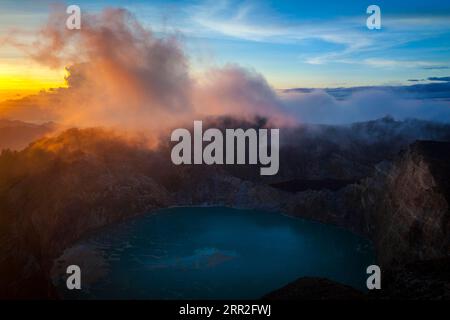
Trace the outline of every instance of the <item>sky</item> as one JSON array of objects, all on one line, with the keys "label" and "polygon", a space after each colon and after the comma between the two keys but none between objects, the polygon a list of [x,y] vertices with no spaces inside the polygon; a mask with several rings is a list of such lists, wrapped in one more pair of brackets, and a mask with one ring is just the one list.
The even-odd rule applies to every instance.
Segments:
[{"label": "sky", "polygon": [[[98,12],[107,7],[122,7],[128,9],[145,27],[153,30],[157,35],[176,34],[180,37],[188,55],[194,75],[215,66],[221,66],[232,63],[261,73],[274,88],[281,89],[304,87],[318,88],[408,84],[413,80],[426,83],[430,77],[444,77],[450,74],[450,2],[433,0],[387,1],[352,1],[344,0],[318,1],[280,0],[254,1],[213,0],[165,1],[77,0],[63,5],[78,4],[83,12]],[[38,64],[16,47],[6,45],[0,41],[0,101],[7,98],[22,97],[36,91],[64,85],[64,67],[52,68]],[[0,4],[0,39],[12,34],[29,41],[33,40],[33,33],[46,22],[52,5],[59,1],[2,0]],[[367,7],[373,3],[381,8],[381,30],[370,30],[366,27]]]}]

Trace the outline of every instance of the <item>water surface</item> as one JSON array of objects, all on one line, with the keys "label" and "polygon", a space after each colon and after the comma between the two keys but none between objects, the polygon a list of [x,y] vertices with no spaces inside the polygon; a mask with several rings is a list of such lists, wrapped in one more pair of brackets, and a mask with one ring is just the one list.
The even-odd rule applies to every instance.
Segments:
[{"label": "water surface", "polygon": [[78,263],[82,270],[82,290],[75,293],[65,289],[63,277],[55,277],[62,293],[69,298],[85,298],[114,299],[118,298],[149,299],[246,299],[257,298],[302,276],[325,277],[364,290],[366,278],[365,268],[374,262],[373,251],[370,242],[342,229],[310,221],[290,217],[280,214],[256,210],[240,210],[221,207],[188,207],[158,210],[157,214],[148,214],[102,230],[71,248],[58,261],[56,267],[61,269],[69,263]]}]

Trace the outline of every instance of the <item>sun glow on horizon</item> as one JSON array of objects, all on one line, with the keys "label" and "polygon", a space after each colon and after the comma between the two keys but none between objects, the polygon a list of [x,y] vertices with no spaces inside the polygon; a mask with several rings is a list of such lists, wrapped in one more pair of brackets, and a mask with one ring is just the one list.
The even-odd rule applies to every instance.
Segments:
[{"label": "sun glow on horizon", "polygon": [[68,87],[65,78],[68,72],[64,69],[53,69],[43,66],[28,59],[23,58],[21,59],[4,59],[0,60],[0,101],[21,98],[27,95],[35,94],[43,90],[47,90],[51,88]]}]

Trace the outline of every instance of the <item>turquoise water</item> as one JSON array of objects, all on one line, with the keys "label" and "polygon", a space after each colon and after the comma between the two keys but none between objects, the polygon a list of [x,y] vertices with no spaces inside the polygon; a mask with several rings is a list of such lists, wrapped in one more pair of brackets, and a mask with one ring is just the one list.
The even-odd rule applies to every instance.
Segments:
[{"label": "turquoise water", "polygon": [[[118,298],[147,299],[250,299],[257,298],[302,276],[312,276],[325,277],[365,290],[366,267],[375,261],[371,243],[342,229],[309,221],[288,217],[280,214],[254,210],[241,210],[219,207],[190,207],[159,210],[156,214],[148,214],[103,230],[76,245],[81,251],[90,250],[96,258],[90,267],[88,261],[80,262],[83,277],[91,282],[75,293],[64,290],[63,294],[72,298],[114,299]],[[101,274],[92,277],[92,269]]]}]

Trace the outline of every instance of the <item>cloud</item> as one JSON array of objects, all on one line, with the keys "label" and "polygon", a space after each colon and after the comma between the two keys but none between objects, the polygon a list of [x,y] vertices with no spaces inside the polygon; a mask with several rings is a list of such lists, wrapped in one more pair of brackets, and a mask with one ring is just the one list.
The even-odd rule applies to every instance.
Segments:
[{"label": "cloud", "polygon": [[358,31],[361,21],[342,19],[337,19],[330,22],[318,21],[304,21],[296,23],[286,23],[284,17],[278,16],[272,12],[268,12],[253,2],[248,2],[237,4],[231,1],[207,2],[192,8],[192,24],[197,25],[200,33],[208,32],[218,36],[233,38],[250,41],[271,43],[290,44],[313,39],[318,39],[322,41],[339,45],[343,47],[341,51],[330,52],[322,55],[305,57],[304,62],[312,64],[322,64],[332,60],[340,59],[352,53],[369,48],[374,43],[367,35]]},{"label": "cloud", "polygon": [[417,84],[413,86],[342,88],[319,90],[292,90],[280,93],[274,90],[262,75],[255,71],[231,64],[209,70],[199,77],[193,78],[181,40],[175,34],[159,37],[141,25],[137,19],[124,9],[107,9],[98,14],[85,16],[81,31],[67,31],[59,22],[58,15],[52,15],[46,25],[40,31],[36,40],[29,46],[24,45],[25,52],[38,62],[51,66],[67,65],[68,74],[67,79],[68,88],[58,88],[1,105],[2,115],[22,120],[55,121],[72,126],[105,126],[153,132],[175,126],[182,122],[213,116],[233,116],[239,118],[266,117],[279,127],[299,122],[332,123],[347,123],[383,117],[388,114],[400,119],[414,117],[431,120],[450,121],[450,90],[448,82],[424,84]]},{"label": "cloud", "polygon": [[222,68],[217,68],[207,71],[198,85],[196,92],[196,106],[198,106],[198,112],[207,115],[230,115],[242,118],[250,118],[256,115],[260,116],[269,117],[273,122],[286,125],[295,122],[286,112],[284,108],[283,103],[273,88],[269,85],[264,77],[255,71],[245,69],[236,65],[228,65]]},{"label": "cloud", "polygon": [[430,61],[412,60],[399,60],[387,59],[374,58],[370,59],[364,59],[361,63],[374,67],[391,68],[395,68],[399,67],[404,68],[420,68],[433,69],[435,68],[440,69],[445,66],[435,62]]},{"label": "cloud", "polygon": [[385,55],[388,50],[395,48],[401,50],[409,43],[442,37],[447,37],[450,30],[448,15],[435,15],[431,17],[426,15],[406,15],[400,16],[383,14],[381,31],[375,32],[368,30],[365,26],[367,16],[363,10],[360,16],[351,16],[328,19],[292,19],[292,15],[283,16],[258,2],[250,1],[239,3],[232,1],[223,0],[219,1],[206,1],[186,9],[190,13],[189,18],[185,25],[194,26],[197,35],[232,38],[258,42],[286,44],[295,44],[308,41],[312,39],[322,41],[334,46],[322,46],[320,54],[314,53],[302,54],[298,57],[305,63],[319,65],[330,63],[353,64],[363,64],[375,67],[404,67],[404,66],[430,70],[447,68],[445,63],[438,64],[426,59],[407,62],[390,60],[382,61],[376,61],[377,57]]},{"label": "cloud", "polygon": [[439,81],[450,82],[450,76],[448,77],[429,77],[428,80],[431,81]]},{"label": "cloud", "polygon": [[107,9],[96,15],[84,15],[82,30],[67,30],[61,22],[66,20],[57,11],[51,15],[46,25],[40,30],[37,39],[24,51],[34,60],[51,67],[57,67],[68,65],[67,88],[44,93],[33,100],[37,105],[46,97],[48,107],[54,114],[56,120],[69,125],[119,125],[125,127],[157,127],[161,123],[170,123],[172,119],[189,112],[192,108],[190,96],[192,83],[189,74],[187,59],[176,36],[159,39],[150,31],[143,28],[135,18],[128,11],[121,9]]},{"label": "cloud", "polygon": [[422,67],[422,69],[429,70],[440,70],[449,69],[450,67],[441,65],[442,66],[436,65],[438,66],[428,66]]},{"label": "cloud", "polygon": [[98,14],[84,14],[82,30],[68,30],[60,23],[66,19],[59,13],[52,14],[47,23],[39,32],[36,40],[30,45],[22,45],[23,50],[34,60],[51,67],[67,66],[68,75],[66,79],[69,88],[60,88],[8,103],[2,107],[3,113],[24,120],[52,120],[71,126],[114,126],[126,129],[157,130],[173,126],[180,122],[200,116],[217,115],[236,115],[242,117],[249,117],[259,115],[270,116],[274,119],[283,119],[283,114],[275,92],[263,77],[254,71],[247,70],[235,65],[231,65],[207,71],[199,82],[191,77],[188,59],[184,51],[181,41],[176,35],[156,36],[148,29],[144,28],[132,14],[123,9],[106,9]]},{"label": "cloud", "polygon": [[289,112],[300,121],[305,122],[327,124],[345,124],[376,119],[384,117],[388,115],[400,120],[411,118],[415,118],[443,122],[450,122],[450,100],[410,98],[396,91],[389,90],[383,87],[379,88],[366,88],[351,93],[344,99],[339,99],[323,90],[316,90],[306,93],[291,91],[283,94],[283,100],[285,105],[289,108]]}]

